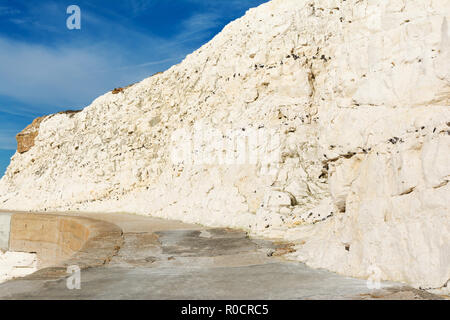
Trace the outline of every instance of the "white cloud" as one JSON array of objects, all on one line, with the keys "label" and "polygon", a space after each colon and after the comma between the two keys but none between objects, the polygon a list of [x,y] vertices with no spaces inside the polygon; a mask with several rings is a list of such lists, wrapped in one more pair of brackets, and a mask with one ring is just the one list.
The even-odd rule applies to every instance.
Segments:
[{"label": "white cloud", "polygon": [[95,75],[95,70],[106,68],[109,62],[114,63],[114,57],[105,55],[104,51],[97,55],[87,48],[51,48],[33,44],[28,44],[0,37],[0,68],[2,75],[0,82],[0,94],[30,104],[34,102],[38,104],[52,104],[56,102],[70,104],[79,99],[72,99],[77,96],[85,96],[94,88],[99,88],[97,81],[108,83],[104,75]]},{"label": "white cloud", "polygon": [[16,142],[15,137],[18,132],[19,131],[12,130],[8,130],[0,129],[0,149],[5,150],[15,150],[17,146]]},{"label": "white cloud", "polygon": [[131,8],[131,12],[132,11],[134,16],[137,16],[143,12],[147,10],[158,1],[154,0],[131,0],[127,2]]},{"label": "white cloud", "polygon": [[7,16],[16,15],[20,13],[20,10],[13,8],[5,6],[0,6],[0,16]]},{"label": "white cloud", "polygon": [[204,13],[196,14],[187,19],[183,22],[183,28],[185,28],[190,31],[194,31],[196,32],[204,30],[207,30],[216,27],[219,22],[221,16],[216,13],[212,13],[210,12],[208,13]]}]

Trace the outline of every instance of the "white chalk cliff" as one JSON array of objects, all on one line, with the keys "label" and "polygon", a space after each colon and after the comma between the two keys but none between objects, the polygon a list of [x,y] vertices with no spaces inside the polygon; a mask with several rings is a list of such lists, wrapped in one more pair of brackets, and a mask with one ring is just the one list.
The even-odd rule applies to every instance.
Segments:
[{"label": "white chalk cliff", "polygon": [[[274,0],[247,12],[245,16],[231,23],[211,41],[189,56],[180,64],[129,87],[100,97],[79,113],[63,113],[47,117],[39,123],[38,133],[28,150],[15,154],[0,184],[0,209],[43,211],[84,211],[129,212],[218,226],[243,228],[257,235],[283,238],[297,242],[296,252],[291,255],[313,267],[325,268],[345,275],[367,278],[376,273],[383,279],[405,282],[424,289],[448,291],[450,275],[450,48],[450,0],[310,0]],[[263,138],[244,144],[251,160],[233,162],[228,143],[238,136],[251,138],[259,132]],[[192,161],[193,157],[174,157],[173,152],[188,143],[190,136],[193,156],[199,153],[216,155],[207,161]],[[206,139],[188,135],[189,130],[205,133]],[[207,135],[204,128],[220,134]],[[218,159],[225,153],[229,162]]]}]

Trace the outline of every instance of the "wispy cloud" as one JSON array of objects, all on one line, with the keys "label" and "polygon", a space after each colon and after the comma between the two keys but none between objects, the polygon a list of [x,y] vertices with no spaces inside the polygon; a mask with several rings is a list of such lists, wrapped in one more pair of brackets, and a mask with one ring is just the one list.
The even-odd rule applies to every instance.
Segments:
[{"label": "wispy cloud", "polygon": [[8,115],[21,117],[25,117],[29,118],[30,117],[34,117],[38,116],[38,113],[34,113],[28,108],[18,107],[14,105],[6,105],[2,104],[1,106],[0,104],[0,113],[3,113]]},{"label": "wispy cloud", "polygon": [[141,64],[125,66],[114,69],[117,71],[119,71],[139,68],[151,66],[155,66],[172,62],[178,61],[184,57],[182,56],[178,56],[180,57],[177,57],[166,59],[159,60],[146,62]]},{"label": "wispy cloud", "polygon": [[7,96],[28,104],[35,102],[48,105],[55,104],[73,104],[77,102],[76,96],[87,97],[94,86],[97,90],[102,87],[95,83],[98,81],[108,83],[107,79],[92,75],[92,71],[107,67],[108,62],[115,63],[112,56],[104,56],[106,52],[94,53],[87,48],[51,48],[38,45],[19,42],[10,39],[0,38],[0,68],[2,76],[0,80],[0,94]]},{"label": "wispy cloud", "polygon": [[157,1],[155,0],[131,0],[128,2],[134,15],[135,16],[136,16],[147,10],[154,5]]},{"label": "wispy cloud", "polygon": [[193,4],[201,5],[201,6],[209,9],[210,10],[218,11],[228,15],[233,15],[237,12],[242,12],[242,10],[246,10],[250,8],[255,7],[265,2],[267,2],[270,0],[262,0],[264,1],[258,0],[216,0],[212,1],[206,0],[186,0]]},{"label": "wispy cloud", "polygon": [[[162,71],[172,64],[180,61],[188,51],[173,40],[154,37],[120,27],[116,27],[117,39],[112,41],[97,42],[88,38],[80,41],[64,42],[49,46],[18,41],[0,36],[0,94],[29,105],[33,104],[58,106],[62,109],[70,108],[76,105],[87,104],[97,96],[115,87],[128,84],[145,78],[158,71]],[[95,17],[85,17],[103,28],[107,28],[112,23]],[[33,110],[46,113],[51,110]]]},{"label": "wispy cloud", "polygon": [[0,129],[0,149],[7,150],[15,150],[17,146],[15,139],[15,136],[18,132],[14,130],[8,130]]},{"label": "wispy cloud", "polygon": [[221,21],[219,14],[211,12],[206,13],[198,13],[193,15],[182,22],[182,26],[181,31],[177,38],[184,39],[188,39],[193,36],[198,35],[204,35],[204,34],[220,25]]},{"label": "wispy cloud", "polygon": [[5,6],[0,6],[0,16],[8,16],[20,14],[21,11],[15,8],[13,8]]}]

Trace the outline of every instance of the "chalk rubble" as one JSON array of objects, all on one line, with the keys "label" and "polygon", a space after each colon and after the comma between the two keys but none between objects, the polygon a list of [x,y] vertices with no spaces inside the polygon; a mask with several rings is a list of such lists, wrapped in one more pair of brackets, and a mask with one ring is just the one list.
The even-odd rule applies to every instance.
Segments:
[{"label": "chalk rubble", "polygon": [[0,251],[0,283],[16,278],[23,277],[33,273],[37,270],[38,260],[36,254],[29,253],[15,252],[4,252]]}]

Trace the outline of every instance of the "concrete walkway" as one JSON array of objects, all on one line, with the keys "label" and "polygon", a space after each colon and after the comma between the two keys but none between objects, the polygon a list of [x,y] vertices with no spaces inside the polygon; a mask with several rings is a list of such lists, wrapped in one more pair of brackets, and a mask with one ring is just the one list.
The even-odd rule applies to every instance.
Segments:
[{"label": "concrete walkway", "polygon": [[287,261],[282,255],[289,251],[289,245],[266,240],[250,239],[245,232],[226,229],[214,229],[193,225],[147,217],[123,214],[81,214],[84,216],[113,223],[123,230],[123,245],[108,264],[81,271],[81,290],[67,290],[65,277],[51,278],[33,277],[18,279],[0,285],[0,299],[240,299],[245,300],[252,299],[436,299],[436,296],[399,284],[383,282],[381,290],[369,290],[366,281],[344,277],[327,271],[310,269],[302,263]]}]

